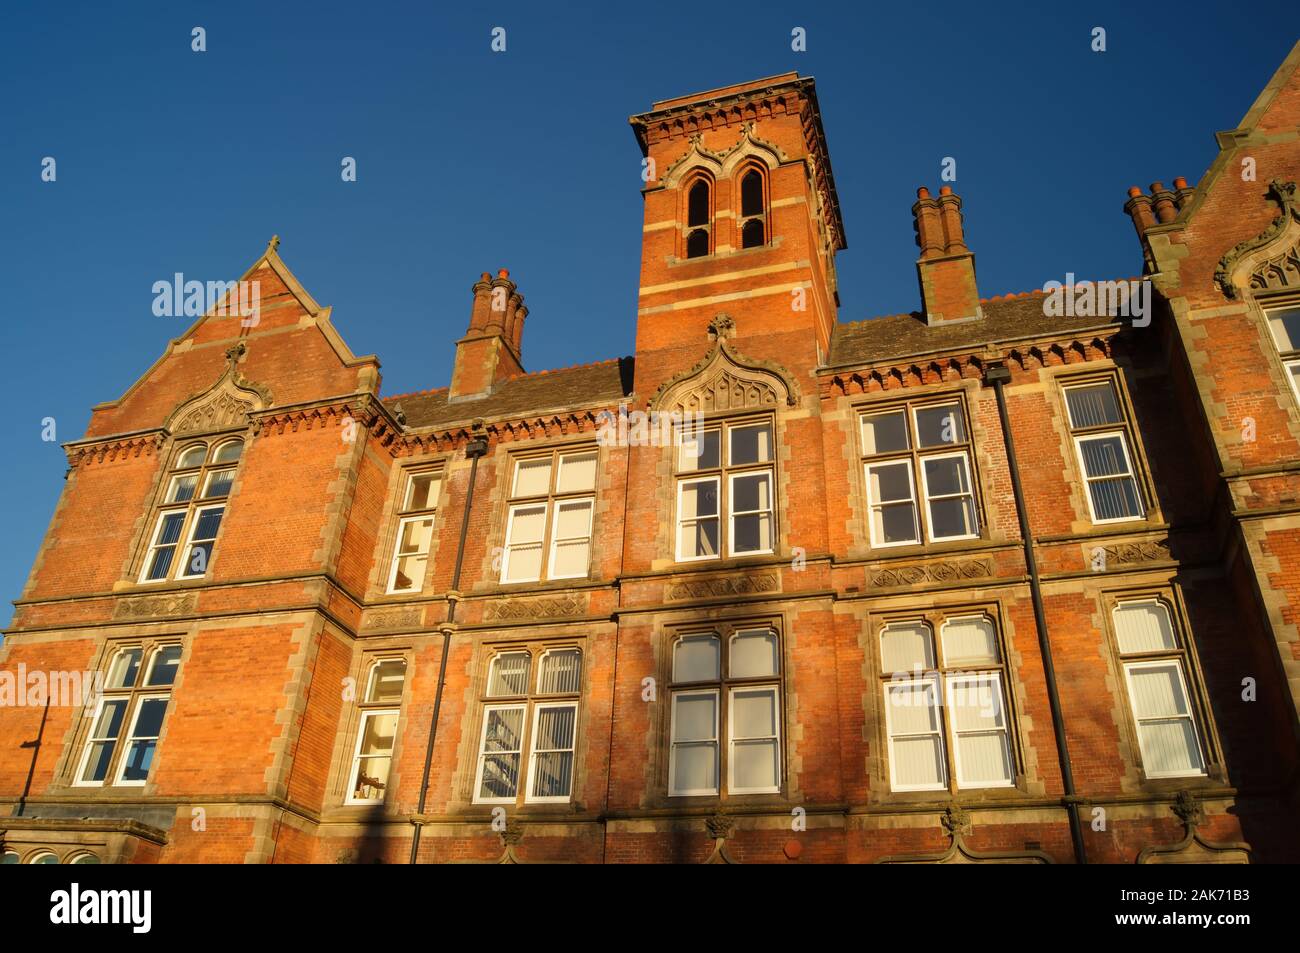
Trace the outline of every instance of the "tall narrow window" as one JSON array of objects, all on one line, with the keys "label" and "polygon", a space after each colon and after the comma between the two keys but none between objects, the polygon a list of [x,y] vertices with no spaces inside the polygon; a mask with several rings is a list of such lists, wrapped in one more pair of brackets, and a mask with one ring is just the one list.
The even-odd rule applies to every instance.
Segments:
[{"label": "tall narrow window", "polygon": [[712,210],[712,201],[710,183],[702,177],[695,180],[690,186],[687,193],[687,219],[686,258],[706,257],[711,252]]},{"label": "tall narrow window", "polygon": [[1267,311],[1266,316],[1277,348],[1296,400],[1300,402],[1300,304]]},{"label": "tall narrow window", "polygon": [[76,786],[98,786],[108,784],[135,786],[146,784],[157,747],[169,702],[170,692],[178,673],[182,647],[174,643],[148,643],[119,648],[111,657],[104,679],[104,689],[91,718],[84,749],[73,782]]},{"label": "tall narrow window", "polygon": [[595,488],[598,456],[596,450],[556,451],[543,456],[516,460],[510,490],[505,551],[501,567],[501,583],[510,583],[586,577],[590,570]]},{"label": "tall narrow window", "polygon": [[758,169],[751,168],[742,175],[740,182],[741,212],[739,223],[742,248],[758,247],[767,243],[768,239],[766,190],[764,176]]},{"label": "tall narrow window", "polygon": [[387,792],[406,676],[406,660],[401,658],[377,659],[370,664],[359,708],[360,714],[357,743],[353,753],[346,803],[363,804],[383,801]]},{"label": "tall narrow window", "polygon": [[437,472],[418,472],[407,475],[399,512],[398,530],[388,588],[389,593],[418,592],[423,589],[441,484],[441,474]]},{"label": "tall narrow window", "polygon": [[669,778],[669,794],[675,796],[717,795],[724,780],[728,794],[778,793],[781,789],[782,763],[781,751],[780,644],[776,631],[767,626],[736,626],[708,632],[685,634],[673,646]]},{"label": "tall narrow window", "polygon": [[531,650],[504,650],[490,659],[483,702],[483,716],[473,800],[478,803],[567,803],[573,795],[579,701],[581,689],[582,657],[579,648],[534,646]]},{"label": "tall narrow window", "polygon": [[1186,652],[1180,643],[1167,604],[1155,598],[1120,602],[1113,611],[1115,630],[1145,773],[1150,778],[1198,776],[1207,773],[1188,688]]},{"label": "tall narrow window", "polygon": [[178,453],[169,475],[163,500],[159,506],[140,576],[140,582],[201,578],[207,573],[244,442],[236,439],[218,443],[210,448],[205,444],[190,444]]},{"label": "tall narrow window", "polygon": [[925,619],[891,622],[880,633],[880,653],[892,791],[913,791],[1005,787],[1013,784],[1014,773],[1005,701],[1004,676],[994,623],[985,615],[948,617],[940,625],[940,654],[936,657],[932,625]]},{"label": "tall narrow window", "polygon": [[773,429],[771,420],[722,423],[699,430],[677,431],[675,452],[677,476],[677,561],[689,561],[720,558],[724,553],[736,556],[774,552],[775,540],[775,511]]},{"label": "tall narrow window", "polygon": [[1066,387],[1064,391],[1070,426],[1086,487],[1086,494],[1092,520],[1095,524],[1117,522],[1143,518],[1144,512],[1131,451],[1131,437],[1114,382],[1110,379]]},{"label": "tall narrow window", "polygon": [[946,401],[919,405],[908,404],[863,414],[860,420],[862,448],[867,491],[871,543],[877,548],[921,543],[923,537],[935,542],[975,538],[980,532],[972,474],[970,438],[961,401]]}]

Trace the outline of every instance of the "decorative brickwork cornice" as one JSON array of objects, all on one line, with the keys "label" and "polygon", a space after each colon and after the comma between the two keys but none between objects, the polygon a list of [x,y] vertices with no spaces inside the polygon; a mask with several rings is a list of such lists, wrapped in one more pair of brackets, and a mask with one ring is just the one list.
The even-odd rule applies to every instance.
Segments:
[{"label": "decorative brickwork cornice", "polygon": [[111,462],[129,457],[149,456],[157,453],[162,446],[165,439],[165,433],[160,430],[147,433],[114,437],[93,441],[69,443],[64,445],[70,467],[74,468],[95,463]]},{"label": "decorative brickwork cornice", "polygon": [[1112,358],[1114,350],[1113,333],[1104,336],[1022,344],[1002,350],[961,353],[912,362],[893,362],[851,371],[839,371],[821,382],[823,396],[832,397],[903,388],[924,386],[947,381],[982,378],[986,365],[1000,361],[1022,371],[1041,367],[1079,363]]}]

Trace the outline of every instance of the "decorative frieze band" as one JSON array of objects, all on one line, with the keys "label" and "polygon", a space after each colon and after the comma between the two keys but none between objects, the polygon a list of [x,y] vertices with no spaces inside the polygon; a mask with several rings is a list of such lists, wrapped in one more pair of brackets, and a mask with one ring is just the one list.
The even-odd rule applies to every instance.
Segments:
[{"label": "decorative frieze band", "polygon": [[588,599],[581,594],[529,599],[504,599],[490,603],[487,607],[484,614],[485,621],[495,622],[535,621],[543,619],[580,617],[588,612]]},{"label": "decorative frieze band", "polygon": [[674,583],[669,586],[667,598],[671,601],[739,596],[777,592],[780,588],[780,579],[776,573],[757,573],[687,580]]},{"label": "decorative frieze band", "polygon": [[993,577],[993,562],[989,559],[974,559],[970,560],[950,560],[930,563],[912,564],[884,569],[877,569],[869,571],[869,587],[874,588],[890,588],[912,586],[929,583],[950,583],[956,581],[989,578]]},{"label": "decorative frieze band", "polygon": [[405,606],[401,607],[368,610],[363,614],[362,631],[385,629],[400,629],[419,628],[423,623],[423,609],[419,606]]},{"label": "decorative frieze band", "polygon": [[135,620],[158,618],[171,618],[189,615],[195,611],[197,604],[197,592],[148,596],[125,597],[118,600],[114,608],[113,619],[118,620],[130,619]]}]

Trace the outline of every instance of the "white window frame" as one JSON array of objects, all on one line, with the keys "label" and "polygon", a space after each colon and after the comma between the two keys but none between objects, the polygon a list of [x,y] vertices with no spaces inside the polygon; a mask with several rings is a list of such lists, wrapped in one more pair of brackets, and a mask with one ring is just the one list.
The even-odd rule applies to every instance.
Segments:
[{"label": "white window frame", "polygon": [[[554,500],[554,507],[547,514],[548,518],[555,515],[551,528],[549,554],[546,564],[546,578],[550,580],[574,578],[585,578],[590,575],[590,569],[592,550],[592,537],[594,522],[595,498],[593,497],[558,498]],[[562,574],[556,573],[555,562],[559,544],[578,541],[585,538],[588,545],[588,555],[586,569],[581,572]],[[558,525],[558,513],[565,505],[583,504],[586,508],[587,517],[585,534],[581,536],[559,538],[557,531]]]},{"label": "white window frame", "polygon": [[[782,777],[781,738],[781,725],[782,711],[778,686],[773,684],[746,685],[742,683],[729,686],[728,694],[728,793],[733,794],[763,794],[780,793]],[[775,785],[767,787],[737,787],[734,780],[735,750],[738,741],[743,742],[755,741],[772,742],[776,757]],[[735,730],[734,701],[736,693],[767,693],[772,697],[773,711],[774,735],[749,737],[737,739]],[[727,641],[729,646],[740,630]]]},{"label": "white window frame", "polygon": [[[122,731],[126,726],[126,721],[130,713],[132,696],[128,693],[109,696],[101,694],[93,712],[83,744],[83,752],[73,776],[72,787],[102,787],[112,783],[113,772],[109,770],[101,780],[83,780],[84,773],[96,743],[113,740],[113,748],[109,759],[110,767],[119,754],[119,747],[123,737]],[[119,700],[125,704],[122,727],[116,737],[112,739],[98,737],[94,733],[104,709],[108,703]]]},{"label": "white window frame", "polygon": [[[678,789],[676,785],[677,763],[675,753],[679,745],[697,747],[711,744],[714,757],[714,770],[715,778],[720,778],[720,709],[721,701],[718,687],[706,687],[673,692],[671,705],[670,720],[669,780],[668,793],[670,797],[705,796],[716,796],[720,793],[718,787],[702,789]],[[679,699],[689,696],[707,696],[713,698],[714,720],[711,739],[677,742],[677,705]]]},{"label": "white window frame", "polygon": [[[938,673],[928,673],[919,677],[891,679],[883,683],[889,765],[890,790],[896,792],[921,791],[948,791],[947,741],[942,707],[944,702],[943,687]],[[899,734],[904,738],[938,736],[941,773],[940,781],[934,785],[900,783],[896,775],[895,734],[893,727],[892,710],[894,706],[892,691],[898,688],[912,688],[916,686],[929,686],[932,690],[935,730],[931,732]]]},{"label": "white window frame", "polygon": [[435,518],[432,511],[425,514],[401,517],[399,520],[387,588],[387,594],[405,594],[418,593],[423,590],[423,580],[409,588],[403,589],[396,588],[397,576],[402,558],[423,555],[425,559],[425,575],[427,575],[429,550],[432,546],[434,525],[430,526],[429,548],[422,552],[402,553],[401,548],[404,530],[407,524],[428,521],[433,525]]},{"label": "white window frame", "polygon": [[[178,580],[189,580],[206,578],[212,564],[216,541],[219,536],[221,527],[225,521],[226,498],[219,503],[196,506],[190,516],[190,522],[183,550],[185,558],[178,564],[174,578]],[[197,529],[204,513],[214,509],[222,509],[222,514],[216,533],[210,540],[202,540],[198,542],[211,542],[212,549],[206,560],[203,573],[189,573],[187,569],[184,573],[181,568],[188,567],[193,551]]]},{"label": "white window frame", "polygon": [[[922,485],[927,513],[926,525],[928,537],[931,542],[941,542],[972,539],[979,539],[980,531],[978,510],[975,498],[973,477],[968,454],[964,449],[953,452],[918,456],[918,463],[921,473]],[[934,518],[929,506],[934,500],[969,499],[974,531],[966,534],[939,536],[934,531]],[[929,488],[926,464],[931,460],[960,459],[968,489],[963,493],[932,495]]]},{"label": "white window frame", "polygon": [[133,781],[124,780],[124,777],[132,745],[136,741],[153,741],[156,755],[161,737],[161,725],[157,736],[141,736],[137,738],[134,734],[145,702],[155,699],[162,699],[166,704],[163,717],[165,722],[166,710],[170,708],[170,692],[144,692],[134,696],[134,708],[125,732],[120,739],[122,746],[121,750],[115,753],[118,759],[114,785],[144,787],[148,782],[148,775],[153,769],[152,758],[145,779]]},{"label": "white window frame", "polygon": [[[1140,521],[1146,518],[1145,503],[1135,469],[1126,431],[1122,429],[1105,431],[1089,431],[1072,435],[1075,444],[1076,456],[1084,484],[1083,489],[1091,521],[1096,525],[1101,525]],[[1091,483],[1096,482],[1117,480],[1122,477],[1131,480],[1139,512],[1133,516],[1098,518],[1095,511],[1091,493]],[[1127,469],[1126,473],[1093,477],[1089,475],[1082,449],[1082,441],[1105,439],[1118,436]]]},{"label": "white window frame", "polygon": [[[774,545],[764,549],[747,550],[742,553],[737,551],[735,545],[735,524],[737,516],[761,515],[765,513],[769,518],[769,536],[773,544],[775,543],[775,491],[773,471],[769,468],[735,472],[728,472],[728,510],[727,517],[728,527],[727,552],[730,557],[744,557],[771,554],[774,552]],[[765,509],[737,511],[735,507],[735,497],[734,484],[737,479],[749,478],[764,477],[768,487],[769,506]]]},{"label": "white window frame", "polygon": [[1283,360],[1284,367],[1284,371],[1288,379],[1295,398],[1298,405],[1300,405],[1300,375],[1294,372],[1300,369],[1300,359]]},{"label": "white window frame", "polygon": [[[185,535],[186,528],[185,524],[188,513],[186,508],[181,508],[182,504],[177,504],[176,508],[160,510],[150,542],[146,552],[138,581],[143,584],[160,584],[174,579],[178,568],[177,558],[183,547],[182,540]],[[175,543],[171,544],[174,549],[172,560],[165,575],[150,579],[148,574],[153,562],[155,552],[161,546],[158,542],[166,517],[178,514],[181,518],[181,531]]]},{"label": "white window frame", "polygon": [[[1010,743],[1010,731],[1005,692],[1000,671],[964,671],[945,675],[946,703],[950,712],[956,711],[953,699],[955,686],[961,682],[976,683],[992,681],[997,698],[1001,724],[994,730],[987,729],[959,731],[954,717],[949,719],[952,738],[952,749],[955,765],[957,785],[959,789],[1009,788],[1015,785],[1015,765]],[[963,770],[960,739],[964,736],[991,734],[999,734],[1010,775],[1005,781],[979,782],[963,780]]]},{"label": "white window frame", "polygon": [[[573,797],[573,786],[576,775],[576,764],[578,729],[578,702],[570,700],[553,702],[539,701],[533,704],[530,734],[527,739],[528,761],[525,782],[525,803],[568,803]],[[565,753],[570,753],[569,791],[561,796],[533,796],[532,791],[538,752],[536,743],[540,714],[545,709],[571,709],[573,713],[573,726],[571,747],[565,748],[547,749],[540,753]]]},{"label": "white window frame", "polygon": [[[513,504],[509,507],[500,581],[503,584],[511,584],[542,581],[540,567],[545,565],[546,533],[550,518],[550,510],[549,501],[543,500],[531,502]],[[523,543],[512,543],[513,529],[517,512],[526,509],[542,509],[542,534],[540,539]],[[522,546],[537,546],[539,554],[539,572],[537,576],[510,578],[509,574],[512,551]]]},{"label": "white window frame", "polygon": [[[527,784],[528,765],[526,763],[526,753],[529,739],[524,736],[529,727],[528,706],[527,700],[484,704],[482,711],[482,723],[477,755],[477,765],[474,786],[473,803],[488,804],[513,804],[517,802],[519,794],[518,785],[520,781]],[[486,737],[492,711],[514,709],[521,710],[519,748],[513,751],[503,751],[493,752],[494,755],[517,754],[519,758],[519,767],[516,790],[513,795],[506,797],[485,797],[481,795],[484,770],[488,754],[485,749]],[[575,749],[576,747],[576,724],[575,726]]]},{"label": "white window frame", "polygon": [[[864,463],[864,472],[868,497],[868,512],[869,532],[873,548],[889,548],[922,544],[923,538],[919,524],[920,518],[912,461],[911,457],[887,458]],[[913,510],[913,521],[914,539],[895,542],[885,542],[878,538],[875,515],[886,506],[897,506],[903,504],[903,500],[880,501],[876,499],[872,489],[871,472],[872,468],[883,466],[902,466],[908,475],[910,499]]]},{"label": "white window frame", "polygon": [[[722,525],[722,503],[720,478],[717,474],[707,476],[679,478],[677,482],[677,518],[676,522],[677,536],[675,547],[677,562],[695,562],[721,559]],[[681,532],[684,525],[688,523],[697,525],[707,521],[712,521],[718,525],[718,533],[719,553],[690,556],[683,555],[681,547]],[[717,498],[717,512],[711,516],[682,518],[682,500],[685,487],[689,484],[713,483]]]},{"label": "white window frame", "polygon": [[[344,803],[350,805],[372,805],[381,804],[386,801],[389,789],[386,785],[382,798],[356,798],[355,794],[363,757],[361,753],[361,749],[365,736],[367,723],[372,718],[391,715],[397,719],[395,724],[393,746],[388,752],[389,766],[389,778],[392,778],[392,762],[400,729],[400,708],[372,708],[362,709],[358,724],[356,741],[354,747]],[[370,755],[365,757],[368,761],[380,756]]]},{"label": "white window frame", "polygon": [[[1143,771],[1146,777],[1154,779],[1163,778],[1202,777],[1207,775],[1207,766],[1201,733],[1198,726],[1192,696],[1189,692],[1181,657],[1165,657],[1156,659],[1123,662],[1126,688],[1143,764]],[[1142,730],[1143,720],[1139,717],[1134,699],[1132,671],[1146,668],[1166,668],[1171,666],[1175,669],[1187,708],[1187,714],[1183,716],[1162,717],[1145,721],[1165,721],[1186,719],[1191,725],[1197,761],[1201,764],[1198,770],[1181,772],[1157,772],[1150,769],[1151,762]]]}]

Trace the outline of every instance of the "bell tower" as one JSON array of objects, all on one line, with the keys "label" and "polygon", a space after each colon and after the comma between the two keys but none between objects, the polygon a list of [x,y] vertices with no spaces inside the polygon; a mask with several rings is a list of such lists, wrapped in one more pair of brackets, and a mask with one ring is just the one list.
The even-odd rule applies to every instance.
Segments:
[{"label": "bell tower", "polygon": [[734,346],[755,358],[776,362],[802,378],[826,356],[838,306],[834,256],[846,243],[813,80],[793,72],[655,103],[652,110],[629,119],[643,153],[644,218],[636,345],[636,393],[647,396],[666,380],[697,362],[707,347],[709,322],[724,314],[734,325]]}]

